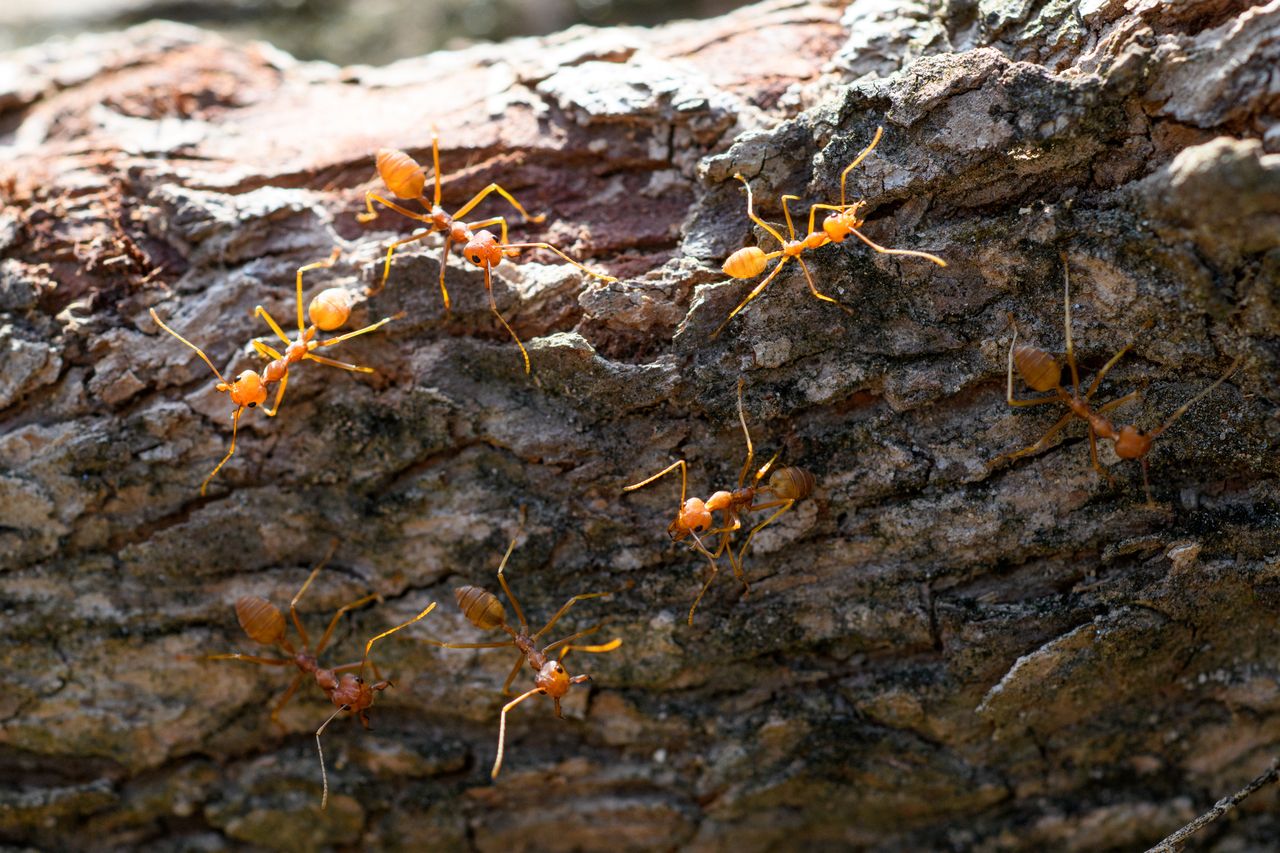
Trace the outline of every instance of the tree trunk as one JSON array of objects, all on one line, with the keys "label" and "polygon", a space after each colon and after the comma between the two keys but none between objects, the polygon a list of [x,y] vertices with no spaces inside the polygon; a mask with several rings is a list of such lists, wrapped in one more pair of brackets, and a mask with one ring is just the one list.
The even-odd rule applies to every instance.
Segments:
[{"label": "tree trunk", "polygon": [[[1276,457],[1279,312],[1280,109],[1275,83],[1280,6],[1204,0],[1034,4],[767,2],[709,22],[561,34],[426,56],[381,68],[300,64],[266,46],[240,47],[193,29],[154,25],[11,53],[0,61],[0,142],[4,147],[0,283],[0,663],[0,842],[47,847],[529,849],[1133,849],[1158,841],[1261,772],[1280,749],[1280,464]],[[494,270],[496,303],[530,352],[533,375],[490,310],[481,272],[454,254],[445,274],[453,310],[441,306],[439,235],[398,250],[385,291],[365,301],[388,245],[415,225],[391,212],[358,223],[379,146],[429,162],[433,126],[439,129],[446,209],[498,181],[545,223],[527,223],[495,194],[470,216],[509,218],[512,241],[548,241],[619,282],[591,279],[547,251],[530,251]],[[313,638],[336,607],[374,592],[384,599],[342,619],[325,663],[358,661],[367,639],[440,601],[436,612],[374,646],[373,657],[395,686],[378,695],[370,733],[339,719],[324,733],[331,801],[322,813],[314,731],[334,709],[309,681],[272,723],[270,708],[289,683],[283,669],[179,656],[272,653],[242,634],[232,605],[247,594],[285,605],[335,538],[338,550],[298,605]],[[524,505],[529,519],[504,574],[535,626],[577,592],[611,593],[576,605],[547,637],[606,623],[593,640],[623,639],[620,650],[565,659],[594,680],[569,692],[562,722],[539,696],[510,712],[504,771],[489,781],[511,650],[445,650],[421,640],[487,641],[457,610],[451,591],[464,584],[488,588]],[[201,498],[197,487],[228,448],[232,405],[198,357],[150,320],[149,307],[230,376],[264,364],[245,342],[268,333],[254,306],[294,326],[294,271],[337,246],[338,264],[306,274],[307,292],[343,285],[357,295],[356,323],[406,316],[328,352],[376,375],[297,365],[278,418],[246,412],[234,455]],[[1067,409],[1010,407],[1004,398],[1012,316],[1022,342],[1063,352],[1063,278],[1070,269],[1074,351],[1085,381],[1130,342],[1093,402],[1141,394],[1107,415],[1152,430],[1242,357],[1242,366],[1159,437],[1149,458],[1154,505],[1147,505],[1141,468],[1102,445],[1099,475],[1078,419],[1041,453],[998,459],[1038,440]],[[679,500],[675,473],[626,495],[623,488],[686,458],[692,496],[735,487],[745,451],[736,403],[739,378],[757,460],[811,470],[818,488],[754,539],[744,561],[749,596],[726,565],[686,625],[708,561],[666,534]],[[713,340],[710,335],[761,279],[728,280],[719,265],[742,246],[777,242],[748,220],[740,172],[766,220],[839,201],[841,173],[883,125],[883,141],[847,180],[877,244],[938,254],[948,265],[875,253],[856,239],[804,252],[814,286],[849,309],[816,299],[793,262]],[[1280,836],[1274,788],[1199,833],[1261,850]]]}]

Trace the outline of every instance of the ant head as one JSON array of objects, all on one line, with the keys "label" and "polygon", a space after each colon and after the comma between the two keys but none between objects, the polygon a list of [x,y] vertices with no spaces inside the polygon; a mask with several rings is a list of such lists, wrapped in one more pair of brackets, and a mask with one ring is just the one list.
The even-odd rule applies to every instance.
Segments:
[{"label": "ant head", "polygon": [[317,294],[309,303],[308,314],[311,324],[324,331],[332,331],[342,326],[348,320],[352,307],[351,296],[345,288],[336,287],[326,289]]},{"label": "ant head", "polygon": [[546,694],[558,699],[566,695],[572,681],[568,675],[562,663],[558,660],[553,659],[546,662],[540,669],[535,679],[536,686]]},{"label": "ant head", "polygon": [[862,221],[856,217],[856,204],[853,210],[834,212],[826,217],[823,222],[823,231],[832,242],[841,242],[849,236],[853,229],[861,225]]},{"label": "ant head", "polygon": [[485,230],[481,230],[474,235],[471,240],[466,243],[463,250],[464,257],[473,264],[479,267],[494,267],[501,263],[504,255],[501,245],[493,234]]},{"label": "ant head", "polygon": [[392,149],[379,149],[376,154],[376,164],[379,175],[389,190],[399,198],[414,199],[421,197],[425,182],[425,178],[422,167],[404,152]]},{"label": "ant head", "polygon": [[1152,446],[1153,440],[1150,436],[1142,434],[1137,428],[1131,425],[1122,426],[1114,442],[1114,448],[1117,456],[1123,459],[1139,459],[1148,454]]},{"label": "ant head", "polygon": [[689,497],[681,508],[676,519],[669,526],[669,534],[673,541],[678,541],[691,533],[700,533],[710,528],[712,523],[712,513],[701,499]]},{"label": "ant head", "polygon": [[244,370],[229,387],[224,388],[220,386],[219,390],[228,390],[233,403],[240,407],[253,408],[265,402],[267,395],[267,389],[260,376],[252,370]]},{"label": "ant head", "polygon": [[1014,361],[1018,372],[1029,387],[1036,391],[1045,392],[1059,387],[1061,380],[1061,367],[1057,360],[1044,351],[1032,346],[1020,345],[1014,349]]}]

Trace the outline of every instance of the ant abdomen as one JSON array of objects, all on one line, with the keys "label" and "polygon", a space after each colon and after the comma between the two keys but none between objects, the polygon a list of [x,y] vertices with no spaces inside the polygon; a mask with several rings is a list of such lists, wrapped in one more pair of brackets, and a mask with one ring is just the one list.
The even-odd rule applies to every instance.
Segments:
[{"label": "ant abdomen", "polygon": [[308,315],[311,322],[319,329],[325,331],[332,331],[341,327],[349,318],[352,308],[352,302],[350,294],[344,287],[326,288],[314,297],[308,305]]},{"label": "ant abdomen", "polygon": [[1051,391],[1060,386],[1061,376],[1061,367],[1055,358],[1044,351],[1031,346],[1019,345],[1014,352],[1014,361],[1018,372],[1029,387],[1040,392]]},{"label": "ant abdomen", "polygon": [[777,470],[771,475],[768,484],[769,490],[777,497],[784,500],[800,500],[810,495],[816,484],[816,479],[812,473],[797,467],[785,467]]},{"label": "ant abdomen", "polygon": [[237,600],[235,607],[238,620],[242,628],[249,637],[259,643],[267,645],[278,645],[284,638],[286,626],[284,617],[277,607],[270,602],[258,596],[244,596]]},{"label": "ant abdomen", "polygon": [[376,154],[376,167],[383,182],[392,193],[401,198],[416,199],[421,197],[425,184],[425,177],[422,167],[404,152],[392,149],[379,149]]},{"label": "ant abdomen", "polygon": [[757,246],[750,246],[739,250],[730,255],[722,265],[722,269],[725,274],[738,279],[751,278],[762,272],[767,264],[768,258],[765,252]]},{"label": "ant abdomen", "polygon": [[470,586],[463,586],[455,590],[455,599],[465,618],[474,625],[482,630],[493,630],[506,624],[505,609],[495,595],[481,588]]}]

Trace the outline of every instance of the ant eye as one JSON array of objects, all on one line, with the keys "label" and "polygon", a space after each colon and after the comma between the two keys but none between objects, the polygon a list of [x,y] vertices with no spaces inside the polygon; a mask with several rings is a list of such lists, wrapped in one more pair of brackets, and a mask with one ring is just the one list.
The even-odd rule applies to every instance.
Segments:
[{"label": "ant eye", "polygon": [[356,676],[354,679],[355,683],[359,684],[363,684],[364,683],[364,679],[360,676]]},{"label": "ant eye", "polygon": [[251,402],[247,404],[249,408],[255,408],[257,404],[256,402]]}]

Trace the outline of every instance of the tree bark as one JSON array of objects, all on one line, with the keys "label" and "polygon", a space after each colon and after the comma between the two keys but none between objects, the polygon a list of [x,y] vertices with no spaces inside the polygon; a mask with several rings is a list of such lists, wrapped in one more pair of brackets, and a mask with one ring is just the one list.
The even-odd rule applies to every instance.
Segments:
[{"label": "tree bark", "polygon": [[[1274,87],[1280,6],[1206,0],[1036,4],[765,2],[710,22],[568,33],[442,53],[379,68],[298,63],[266,46],[236,46],[197,30],[158,24],[15,52],[0,59],[4,210],[0,217],[0,667],[0,842],[48,847],[534,849],[1136,849],[1156,842],[1262,771],[1280,750],[1280,504],[1276,375],[1280,354],[1280,103]],[[530,350],[532,378],[489,309],[480,272],[455,256],[446,267],[453,311],[441,308],[438,236],[398,252],[386,290],[366,301],[387,245],[414,225],[391,214],[357,223],[379,146],[429,161],[433,125],[441,135],[445,206],[452,209],[495,180],[546,223],[512,222],[512,240],[549,241],[619,282],[591,280],[549,253],[530,252],[494,271],[497,304]],[[269,710],[288,682],[280,669],[178,657],[262,649],[241,633],[232,606],[244,594],[286,604],[335,537],[338,551],[298,604],[313,636],[337,607],[374,591],[384,600],[343,618],[328,663],[358,660],[366,639],[440,601],[434,614],[377,644],[374,657],[396,686],[378,695],[371,733],[339,720],[325,732],[331,803],[322,814],[313,731],[333,709],[308,682],[273,724]],[[577,605],[557,627],[623,638],[619,651],[566,659],[594,681],[569,693],[561,722],[541,696],[511,711],[503,774],[489,781],[509,652],[441,650],[421,640],[485,641],[454,607],[452,589],[467,583],[498,591],[494,571],[525,506],[529,522],[504,574],[535,625],[576,592],[611,593]],[[1149,459],[1155,506],[1146,505],[1140,468],[1102,449],[1114,483],[1095,472],[1081,422],[1045,451],[1009,462],[996,457],[1034,443],[1062,413],[1060,405],[1014,410],[1004,400],[1011,316],[1023,340],[1062,353],[1064,257],[1070,270],[1074,350],[1086,378],[1131,342],[1095,400],[1142,396],[1108,414],[1150,430],[1242,357],[1242,367],[1160,436]],[[150,321],[151,307],[230,375],[262,364],[245,342],[266,332],[254,305],[293,326],[295,269],[342,247],[337,266],[307,274],[308,291],[344,285],[359,297],[354,323],[407,315],[332,352],[378,371],[369,377],[307,363],[294,369],[279,417],[245,414],[235,455],[201,498],[197,486],[227,449],[231,406],[202,361]],[[622,488],[686,458],[692,496],[733,487],[745,453],[736,400],[739,377],[757,457],[812,470],[818,489],[755,539],[744,563],[750,594],[724,570],[686,625],[707,562],[665,534],[679,495],[674,475],[627,495]],[[816,286],[851,310],[816,300],[793,263],[713,341],[709,335],[759,280],[728,281],[718,266],[743,245],[777,246],[748,220],[740,172],[766,220],[840,198],[840,173],[883,125],[884,141],[849,178],[850,198],[865,199],[869,239],[946,258],[948,267],[875,253],[854,240],[805,253]],[[1263,849],[1280,835],[1274,785],[1196,835]],[[476,217],[513,214],[496,196]]]}]

